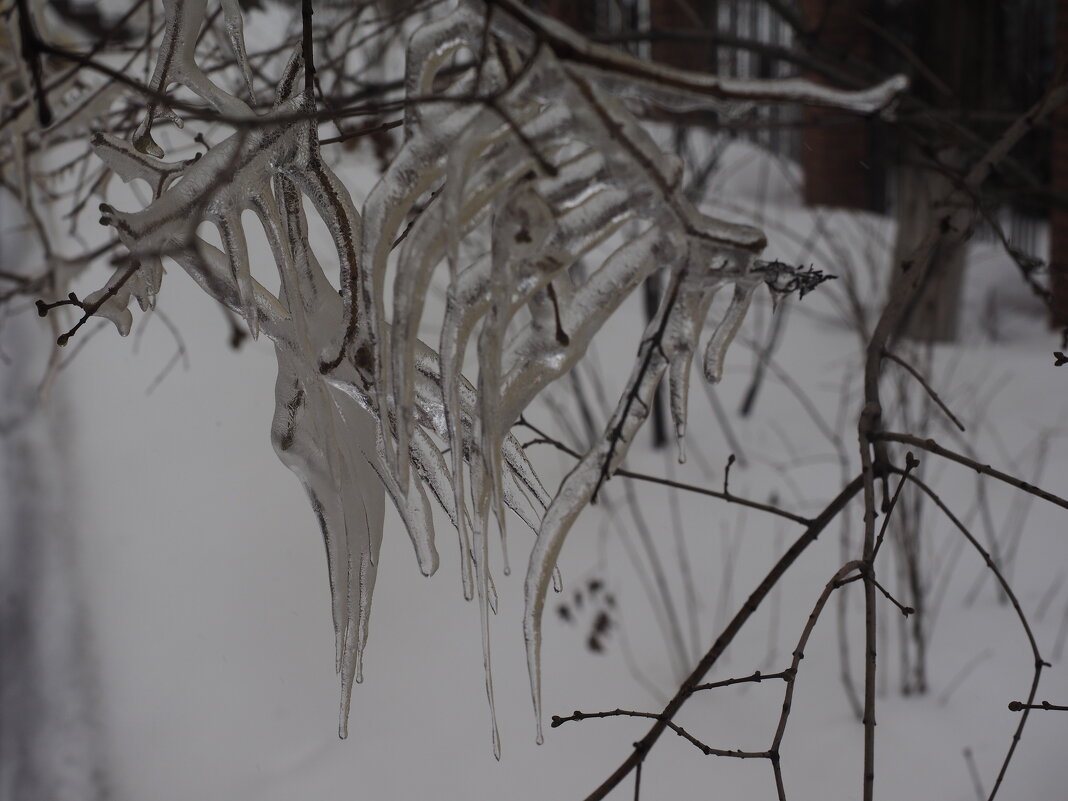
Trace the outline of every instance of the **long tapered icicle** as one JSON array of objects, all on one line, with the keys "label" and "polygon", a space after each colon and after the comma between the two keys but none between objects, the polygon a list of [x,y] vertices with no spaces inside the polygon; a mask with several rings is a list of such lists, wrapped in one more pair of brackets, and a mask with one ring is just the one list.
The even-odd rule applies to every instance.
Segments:
[{"label": "long tapered icicle", "polygon": [[716,383],[721,380],[727,351],[741,325],[754,293],[760,283],[750,281],[736,284],[732,299],[724,316],[716,328],[706,347],[704,366],[704,375],[709,382]]}]

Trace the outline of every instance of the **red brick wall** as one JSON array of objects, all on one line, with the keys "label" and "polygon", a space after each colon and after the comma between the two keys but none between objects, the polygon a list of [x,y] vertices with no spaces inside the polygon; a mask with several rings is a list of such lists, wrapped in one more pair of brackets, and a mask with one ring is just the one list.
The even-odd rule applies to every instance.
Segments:
[{"label": "red brick wall", "polygon": [[[850,120],[840,112],[806,107],[803,117],[808,124],[801,133],[801,164],[803,169],[805,202],[810,205],[824,205],[855,209],[868,209],[873,207],[872,187],[873,183],[870,167],[871,136],[868,123],[863,120]],[[870,11],[872,0],[802,0],[801,7],[806,25],[814,31],[820,54],[825,57],[868,59],[871,53],[871,35],[854,15]]]},{"label": "red brick wall", "polygon": [[[688,0],[688,8],[676,0],[650,0],[650,26],[655,30],[716,30],[716,0]],[[706,43],[653,40],[651,56],[654,60],[679,68],[708,72],[715,70],[715,49],[713,45]]]}]

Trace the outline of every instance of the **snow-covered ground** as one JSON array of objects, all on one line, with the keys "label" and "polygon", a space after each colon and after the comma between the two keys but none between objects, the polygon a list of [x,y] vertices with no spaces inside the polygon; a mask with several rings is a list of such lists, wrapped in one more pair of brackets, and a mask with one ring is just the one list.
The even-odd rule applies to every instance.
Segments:
[{"label": "snow-covered ground", "polygon": [[[616,719],[567,723],[536,746],[522,639],[522,568],[505,578],[495,555],[500,611],[493,623],[494,674],[504,753],[499,763],[492,758],[476,608],[462,599],[453,531],[439,526],[442,569],[431,580],[421,577],[402,525],[389,510],[362,687],[355,689],[349,740],[336,739],[338,690],[323,546],[303,490],[276,459],[268,440],[276,365],[268,342],[226,348],[229,329],[220,311],[180,270],[171,269],[159,305],[180,336],[189,362],[155,381],[177,348],[171,328],[157,315],[128,341],[108,327],[92,337],[58,380],[69,398],[77,484],[72,518],[102,725],[106,775],[116,800],[583,798],[625,758],[649,721]],[[789,522],[711,499],[616,478],[599,504],[583,513],[560,562],[566,588],[547,607],[544,696],[547,715],[625,708],[657,712],[688,668],[800,530]],[[885,603],[878,714],[877,798],[975,799],[964,750],[969,749],[988,790],[1019,717],[1005,706],[1027,696],[1032,660],[1018,623],[989,580],[968,600],[983,563],[952,543],[958,535],[927,505],[922,532],[924,556],[943,565],[933,589],[946,592],[931,631],[928,694],[900,696],[898,614]],[[844,276],[799,304],[791,301],[774,360],[811,399],[811,415],[773,370],[767,374],[750,418],[736,413],[772,318],[765,298],[750,315],[721,384],[716,390],[746,459],[731,470],[731,491],[812,515],[854,474],[858,340],[842,312]],[[969,439],[986,462],[1017,469],[1053,492],[1068,492],[1065,375],[1052,367],[1053,337],[1005,258],[986,244],[972,248],[962,344],[934,353],[933,384],[969,427]],[[873,307],[893,237],[892,223],[873,217],[800,209],[791,171],[742,144],[729,149],[720,172],[734,176],[710,193],[710,209],[767,226],[771,255],[853,275]],[[860,789],[861,732],[840,683],[835,608],[830,604],[808,647],[783,748],[787,795],[799,799],[855,797]],[[1068,599],[1068,542],[1063,512],[1036,500],[1028,508],[1010,576],[1051,668],[1046,671],[1038,699],[1068,700],[1064,642]],[[793,569],[708,679],[782,670],[819,592],[843,560],[838,528],[832,527]],[[656,747],[643,768],[642,787],[648,798],[774,797],[768,764],[703,756],[679,737],[668,736]],[[781,682],[710,691],[689,701],[678,721],[713,747],[762,750],[770,743],[782,700]],[[627,457],[628,468],[719,488],[730,447],[695,376],[686,466],[642,438]],[[1064,798],[1068,714],[1034,713],[1002,790],[1006,799]],[[982,509],[1003,547],[1018,535],[1013,492],[986,479],[983,508],[975,474],[923,455],[923,473],[983,538]],[[634,356],[642,311],[634,298],[600,334],[580,375],[601,424],[609,406],[598,402],[597,381],[609,400],[617,395]],[[649,561],[632,513],[638,508],[666,573],[683,637],[678,647],[651,600]],[[567,379],[529,418],[569,442],[581,444],[582,430]],[[846,592],[855,676],[859,676],[861,590],[855,585]],[[530,452],[550,488],[572,460],[537,445]],[[530,537],[515,519],[509,533],[513,566],[523,567]],[[613,619],[599,654],[586,644],[600,609]],[[813,414],[839,435],[849,463],[844,473]],[[923,429],[953,445],[940,419]],[[895,588],[893,553],[886,553],[883,576]],[[849,510],[855,553],[860,514],[856,505]],[[1040,448],[1047,450],[1041,475],[1032,475]]]}]

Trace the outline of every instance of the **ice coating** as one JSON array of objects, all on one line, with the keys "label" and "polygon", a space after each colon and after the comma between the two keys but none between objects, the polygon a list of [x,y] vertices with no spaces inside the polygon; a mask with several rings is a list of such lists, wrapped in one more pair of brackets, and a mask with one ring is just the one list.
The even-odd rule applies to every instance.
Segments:
[{"label": "ice coating", "polygon": [[715,329],[706,347],[704,366],[705,379],[712,383],[718,383],[722,377],[726,353],[740,327],[755,291],[760,286],[760,281],[737,282],[730,303],[722,319]]},{"label": "ice coating", "polygon": [[[297,91],[304,58],[295,48],[278,81],[275,106],[262,114],[215,84],[196,63],[193,51],[208,11],[208,0],[165,0],[165,31],[150,87],[161,96],[175,82],[189,89],[237,129],[196,160],[167,163],[150,130],[157,115],[180,121],[155,97],[129,143],[101,133],[91,139],[96,154],[125,180],[144,179],[154,192],[144,209],[125,212],[102,206],[102,222],[113,227],[129,253],[104,288],[88,298],[126,334],[132,325],[131,299],[150,309],[161,288],[164,255],[181,265],[203,289],[273,341],[278,362],[272,441],[280,459],[304,485],[325,543],[341,686],[340,733],[345,736],[353,684],[361,680],[387,495],[398,511],[424,575],[439,568],[431,503],[439,504],[457,530],[463,596],[477,599],[494,754],[500,756],[491,671],[490,616],[499,606],[489,561],[494,524],[504,545],[507,509],[538,534],[526,570],[524,628],[532,693],[541,739],[541,618],[549,585],[560,588],[557,560],[574,521],[623,460],[666,372],[672,417],[682,448],[692,362],[716,291],[731,284],[734,297],[714,329],[704,357],[705,378],[719,381],[726,352],[764,275],[753,264],[766,243],[762,231],[706,216],[684,196],[680,159],[662,152],[619,98],[627,94],[670,107],[806,101],[870,113],[885,108],[904,85],[898,78],[863,92],[842,92],[797,80],[770,82],[727,80],[655,66],[593,43],[513,0],[462,0],[412,34],[406,49],[404,142],[360,208],[320,152],[313,98]],[[511,429],[538,395],[582,359],[597,331],[646,278],[662,271],[668,290],[642,337],[630,378],[603,432],[554,494],[545,490]],[[268,242],[281,279],[277,297],[252,278],[242,212],[251,209]],[[225,36],[251,99],[253,91],[238,0],[220,0]],[[342,293],[338,295],[309,245],[305,198],[329,231]],[[445,316],[435,350],[418,338],[432,281],[447,277]],[[195,235],[202,221],[219,229],[222,251]],[[471,381],[461,371],[469,348],[477,348],[479,372]],[[582,258],[589,264],[581,279],[571,268]],[[473,66],[456,69],[467,53]]]}]

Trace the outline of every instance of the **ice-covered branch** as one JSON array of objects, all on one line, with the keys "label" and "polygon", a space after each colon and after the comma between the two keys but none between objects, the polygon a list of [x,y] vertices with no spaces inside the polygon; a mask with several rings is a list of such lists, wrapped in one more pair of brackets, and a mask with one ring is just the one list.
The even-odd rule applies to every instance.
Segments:
[{"label": "ice-covered branch", "polygon": [[[304,3],[304,32],[277,82],[275,106],[263,112],[216,84],[197,62],[195,46],[208,10],[207,0],[165,0],[166,28],[148,93],[151,101],[129,144],[105,133],[93,137],[94,151],[123,180],[144,179],[154,189],[153,201],[129,213],[103,206],[103,222],[115,228],[134,267],[103,289],[97,311],[128,332],[130,299],[151,308],[162,282],[162,258],[174,259],[210,294],[238,313],[254,337],[261,331],[274,342],[279,365],[272,439],[280,459],[302,480],[327,544],[342,695],[341,732],[345,730],[352,682],[359,681],[382,530],[384,494],[397,506],[424,574],[438,567],[431,502],[440,506],[457,529],[464,596],[478,598],[490,705],[489,613],[497,607],[489,560],[492,522],[503,536],[508,508],[539,535],[527,566],[525,630],[533,695],[540,723],[541,612],[568,530],[604,482],[617,472],[666,375],[679,445],[685,437],[691,368],[715,293],[730,285],[733,297],[715,324],[703,358],[706,379],[720,380],[724,358],[755,292],[766,284],[774,296],[813,289],[827,276],[757,259],[767,242],[761,230],[705,215],[685,197],[679,159],[661,151],[620,99],[622,95],[675,107],[726,103],[809,102],[870,114],[888,107],[904,85],[900,78],[863,92],[840,92],[803,81],[737,81],[654,66],[591,42],[510,0],[458,0],[450,12],[415,31],[407,44],[403,142],[361,206],[321,154],[312,69],[311,4]],[[604,431],[553,496],[545,491],[510,429],[539,394],[582,359],[595,334],[644,280],[660,271],[670,287],[642,336],[631,376]],[[168,162],[150,134],[157,116],[182,124],[163,102],[172,83],[182,84],[235,130],[193,162]],[[282,287],[276,297],[252,278],[243,217],[251,210],[270,247]],[[447,280],[446,309],[436,350],[418,339],[429,286],[439,275]],[[253,87],[236,0],[220,0],[226,39],[250,99]],[[334,252],[323,266],[309,246],[305,200],[330,233]],[[212,247],[195,233],[202,221],[218,228],[223,248]],[[469,382],[461,370],[470,345],[478,349],[478,376]],[[581,258],[593,267],[581,277],[572,268]],[[338,270],[340,298],[325,270]]]}]

